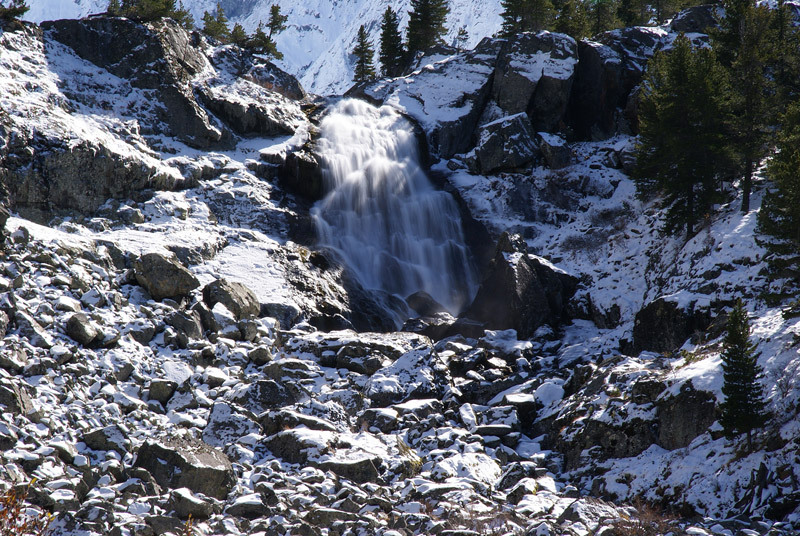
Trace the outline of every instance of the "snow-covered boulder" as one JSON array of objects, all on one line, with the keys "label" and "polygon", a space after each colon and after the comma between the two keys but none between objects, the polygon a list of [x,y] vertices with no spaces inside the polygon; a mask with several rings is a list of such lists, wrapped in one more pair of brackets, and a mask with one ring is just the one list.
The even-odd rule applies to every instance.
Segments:
[{"label": "snow-covered boulder", "polygon": [[146,253],[137,259],[134,264],[134,271],[137,282],[148,291],[153,299],[158,300],[165,298],[179,298],[187,295],[193,290],[199,286],[199,282],[195,276],[173,258],[170,258],[158,253]]},{"label": "snow-covered boulder", "polygon": [[478,131],[478,141],[475,151],[480,170],[485,175],[501,169],[512,169],[524,166],[532,161],[535,157],[537,152],[532,125],[526,114],[519,113],[514,115],[502,118],[481,126]]},{"label": "snow-covered boulder", "polygon": [[260,309],[260,305],[256,296],[253,291],[243,284],[238,282],[232,282],[222,278],[214,281],[206,285],[202,291],[204,302],[212,309],[218,302],[223,305],[239,320],[243,318],[258,316]]},{"label": "snow-covered boulder", "polygon": [[665,297],[661,297],[646,305],[636,314],[633,330],[633,353],[638,353],[644,351],[661,352],[672,352],[683,345],[687,339],[696,333],[702,333],[708,328],[711,322],[711,314],[708,307],[703,307],[696,303],[682,303]]}]

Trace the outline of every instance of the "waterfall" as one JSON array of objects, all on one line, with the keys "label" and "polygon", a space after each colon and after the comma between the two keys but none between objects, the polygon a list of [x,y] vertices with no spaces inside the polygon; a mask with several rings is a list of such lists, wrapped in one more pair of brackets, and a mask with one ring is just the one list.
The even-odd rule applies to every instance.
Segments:
[{"label": "waterfall", "polygon": [[416,140],[411,124],[389,106],[377,108],[359,100],[347,99],[335,105],[322,121],[318,150],[323,162],[326,195],[312,210],[319,244],[337,252],[366,288],[381,289],[404,298],[419,290],[425,291],[452,313],[457,314],[475,296],[475,272],[463,239],[460,216],[455,202],[449,194],[435,189],[420,166]]}]

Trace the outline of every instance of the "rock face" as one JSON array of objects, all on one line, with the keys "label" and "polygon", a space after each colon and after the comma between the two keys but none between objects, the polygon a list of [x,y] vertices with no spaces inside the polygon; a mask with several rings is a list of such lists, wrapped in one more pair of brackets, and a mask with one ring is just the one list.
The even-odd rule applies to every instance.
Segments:
[{"label": "rock face", "polygon": [[564,116],[569,99],[577,60],[577,43],[566,35],[547,32],[519,34],[509,40],[502,50],[497,63],[492,91],[494,99],[501,108],[509,114],[527,112],[535,130],[550,131],[556,129]]},{"label": "rock face", "polygon": [[537,151],[532,126],[526,114],[521,113],[506,117],[481,126],[478,131],[478,140],[475,151],[480,170],[484,173],[490,173],[502,169],[512,169],[521,167],[529,163],[535,158]]},{"label": "rock face", "polygon": [[237,320],[258,316],[260,312],[260,305],[258,300],[253,291],[240,282],[231,282],[224,279],[219,279],[203,287],[202,293],[204,302],[212,309],[217,303],[221,303],[234,315]]},{"label": "rock face", "polygon": [[665,449],[672,450],[688,446],[692,440],[706,431],[716,419],[716,398],[713,393],[696,390],[690,382],[686,382],[677,396],[666,398],[658,402],[657,418],[659,423],[657,444]]},{"label": "rock face", "polygon": [[134,264],[135,277],[138,283],[147,290],[154,299],[159,300],[166,298],[178,298],[186,296],[194,289],[199,286],[199,282],[195,276],[173,258],[169,258],[157,253],[148,253],[141,256]]},{"label": "rock face", "polygon": [[612,135],[616,128],[616,118],[617,108],[625,105],[625,95],[621,77],[621,58],[615,50],[603,44],[591,41],[581,41],[578,45],[578,53],[579,61],[577,66],[569,110],[569,122],[578,137],[582,139],[604,138]]},{"label": "rock face", "polygon": [[683,307],[664,298],[659,298],[646,306],[636,314],[633,332],[633,351],[637,353],[644,351],[649,351],[663,353],[672,352],[684,344],[689,337],[698,332],[702,333],[708,328],[711,322],[711,315],[708,308],[700,308],[691,303]]},{"label": "rock face", "polygon": [[520,338],[530,338],[539,326],[546,323],[558,324],[565,314],[564,308],[568,300],[574,293],[577,286],[577,279],[565,273],[556,270],[541,260],[519,250],[512,245],[508,235],[500,237],[493,262],[472,303],[462,315],[482,323],[486,329],[515,329]]},{"label": "rock face", "polygon": [[207,114],[196,102],[188,82],[190,78],[200,72],[209,65],[207,60],[192,43],[192,38],[176,23],[168,19],[146,25],[122,18],[90,18],[78,20],[60,20],[43,23],[42,27],[50,36],[73,49],[79,56],[130,82],[135,87],[147,90],[153,90],[164,108],[161,119],[169,128],[168,134],[174,135],[193,147],[202,148],[230,144],[223,130],[213,125]]},{"label": "rock face", "polygon": [[160,486],[171,489],[187,488],[196,493],[200,493],[219,499],[224,499],[230,491],[235,481],[234,473],[230,460],[220,451],[201,441],[177,438],[161,440],[152,440],[145,442],[139,450],[135,466],[145,468]]}]

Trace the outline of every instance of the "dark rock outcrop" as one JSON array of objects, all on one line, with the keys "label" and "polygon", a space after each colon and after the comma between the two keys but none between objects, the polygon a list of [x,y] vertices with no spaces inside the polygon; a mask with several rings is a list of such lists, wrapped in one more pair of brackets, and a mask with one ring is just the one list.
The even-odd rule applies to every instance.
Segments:
[{"label": "dark rock outcrop", "polygon": [[192,41],[192,37],[175,22],[169,19],[163,19],[157,23],[143,24],[124,18],[97,17],[77,20],[61,20],[45,22],[41,26],[53,38],[71,48],[81,57],[119,77],[129,80],[132,86],[147,90],[153,90],[163,107],[161,120],[170,128],[165,134],[174,135],[193,147],[204,148],[230,144],[225,132],[212,124],[207,114],[198,104],[188,83],[191,77],[202,71],[209,63]]},{"label": "dark rock outcrop", "polygon": [[532,161],[536,157],[537,148],[534,139],[534,132],[529,119],[523,112],[488,123],[479,128],[477,136],[478,140],[475,152],[480,171],[486,174],[502,169],[512,169],[524,166]]},{"label": "dark rock outcrop", "polygon": [[704,332],[711,323],[711,313],[708,308],[697,307],[694,303],[683,306],[662,297],[645,306],[636,314],[633,332],[633,340],[632,351],[637,354],[643,351],[649,351],[663,353],[672,352],[684,344],[687,339],[694,334]]},{"label": "dark rock outcrop", "polygon": [[135,466],[145,468],[162,488],[174,489],[185,487],[196,493],[200,493],[219,499],[224,499],[235,484],[235,476],[230,460],[220,451],[199,440],[181,438],[170,438],[162,440],[148,440],[139,449]]},{"label": "dark rock outcrop", "polygon": [[153,299],[160,300],[167,298],[180,298],[186,296],[193,290],[199,286],[199,282],[195,276],[175,260],[156,253],[146,253],[134,262],[134,271],[137,282],[148,291]]},{"label": "dark rock outcrop", "polygon": [[610,137],[616,130],[617,109],[626,104],[621,79],[621,61],[618,53],[608,46],[592,41],[579,41],[578,46],[578,63],[576,68],[575,79],[571,94],[568,115],[568,121],[578,139],[593,139]]},{"label": "dark rock outcrop", "polygon": [[657,418],[659,423],[657,444],[665,449],[672,450],[688,446],[691,441],[706,431],[716,419],[716,398],[714,394],[709,392],[696,390],[690,381],[683,385],[678,395],[662,399],[657,402]]},{"label": "dark rock outcrop", "polygon": [[482,282],[475,299],[462,316],[484,323],[485,329],[515,329],[521,339],[531,337],[538,327],[546,323],[555,325],[561,321],[565,314],[565,306],[576,290],[577,280],[568,274],[556,270],[538,258],[529,255],[520,247],[515,247],[506,233],[499,240],[494,260]]}]

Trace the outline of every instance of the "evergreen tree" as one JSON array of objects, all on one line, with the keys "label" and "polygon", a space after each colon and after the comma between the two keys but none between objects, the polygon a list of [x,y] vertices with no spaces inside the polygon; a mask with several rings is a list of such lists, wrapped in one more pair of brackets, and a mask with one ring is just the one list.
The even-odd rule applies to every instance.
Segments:
[{"label": "evergreen tree", "polygon": [[186,30],[191,32],[194,28],[194,19],[190,12],[186,9],[184,5],[182,0],[180,0],[177,7],[171,16],[174,20]]},{"label": "evergreen tree", "polygon": [[731,80],[735,80],[732,95],[733,117],[733,145],[743,173],[741,184],[742,194],[741,212],[749,212],[753,173],[757,163],[767,155],[769,127],[774,118],[775,88],[773,77],[767,72],[775,57],[773,46],[775,38],[772,25],[772,14],[767,6],[756,6],[750,2],[731,2],[731,19],[724,22],[720,31],[714,34],[716,48],[723,48],[729,67]]},{"label": "evergreen tree", "polygon": [[243,47],[247,44],[249,38],[246,32],[241,24],[236,23],[231,31],[230,35],[230,39],[231,43],[238,46]]},{"label": "evergreen tree", "polygon": [[286,29],[286,24],[289,16],[281,14],[280,6],[276,4],[272,4],[270,11],[270,17],[267,26],[269,29],[269,37],[272,38]]},{"label": "evergreen tree", "polygon": [[404,67],[406,54],[403,46],[399,28],[399,24],[397,13],[389,6],[384,13],[381,24],[380,45],[379,58],[381,63],[384,76],[391,77],[401,76]]},{"label": "evergreen tree", "polygon": [[410,18],[407,30],[407,47],[410,53],[426,50],[439,43],[446,32],[445,24],[449,9],[448,0],[411,0],[412,9],[409,13]]},{"label": "evergreen tree", "polygon": [[589,25],[584,4],[579,0],[565,0],[562,5],[556,20],[554,28],[556,32],[567,34],[577,40],[589,36]]},{"label": "evergreen tree", "polygon": [[462,50],[466,47],[466,43],[468,42],[469,38],[469,34],[465,26],[460,27],[454,40],[454,44],[457,49]]},{"label": "evergreen tree", "polygon": [[12,20],[17,19],[24,15],[30,8],[24,0],[9,0],[7,7],[0,3],[0,20]]},{"label": "evergreen tree", "polygon": [[358,31],[357,43],[352,52],[356,57],[356,63],[354,75],[354,81],[359,82],[369,81],[375,78],[375,71],[373,63],[374,51],[373,47],[368,38],[364,25],[361,25]]},{"label": "evergreen tree", "polygon": [[122,14],[122,8],[120,0],[110,0],[106,9],[107,13],[114,16],[118,16]]},{"label": "evergreen tree", "polygon": [[504,10],[501,14],[503,21],[501,36],[509,37],[521,32],[536,32],[551,28],[555,17],[555,11],[551,0],[501,0],[501,5]]},{"label": "evergreen tree", "polygon": [[777,152],[769,162],[766,174],[772,182],[773,189],[767,193],[758,216],[760,230],[771,235],[776,239],[768,244],[768,248],[779,255],[788,254],[794,256],[800,249],[800,100],[789,107],[781,120],[781,128],[777,140]]},{"label": "evergreen tree", "polygon": [[152,21],[167,17],[171,17],[175,11],[175,4],[174,0],[137,0],[133,5],[133,9],[124,15],[140,21]]},{"label": "evergreen tree", "polygon": [[737,300],[728,318],[727,333],[724,340],[722,356],[723,380],[722,391],[726,399],[721,405],[722,414],[720,421],[727,437],[731,438],[740,433],[747,433],[748,447],[752,449],[752,431],[763,426],[767,420],[763,390],[758,380],[763,376],[763,370],[757,363],[756,346],[749,341],[750,329],[747,313],[741,300]]},{"label": "evergreen tree", "polygon": [[248,42],[247,46],[254,51],[272,57],[279,60],[283,58],[283,54],[279,51],[278,51],[275,43],[269,35],[264,30],[264,26],[262,22],[259,22],[259,25],[253,35]]},{"label": "evergreen tree", "polygon": [[729,91],[725,72],[716,60],[713,52],[706,48],[693,49],[688,39],[681,34],[675,41],[671,50],[658,52],[649,63],[642,87],[642,100],[640,110],[640,136],[637,148],[637,166],[634,176],[640,194],[663,193],[666,211],[665,232],[674,233],[684,227],[688,237],[693,234],[695,224],[701,216],[709,212],[719,196],[719,180],[730,167],[726,123],[729,114],[726,96]]},{"label": "evergreen tree", "polygon": [[228,20],[220,3],[217,3],[216,15],[212,15],[206,11],[203,16],[204,26],[202,32],[215,39],[225,42],[230,38],[230,31],[227,25]]},{"label": "evergreen tree", "polygon": [[775,49],[776,53],[774,71],[774,76],[777,87],[777,95],[778,107],[781,111],[785,111],[788,105],[800,96],[800,29],[793,24],[793,18],[790,9],[783,0],[779,0],[773,18],[773,30],[775,37]]},{"label": "evergreen tree", "polygon": [[649,23],[651,18],[651,7],[648,0],[620,0],[618,11],[618,18],[625,27],[645,25]]},{"label": "evergreen tree", "polygon": [[617,5],[616,0],[589,0],[588,4],[590,31],[593,36],[606,31],[615,29],[620,27],[621,23],[617,16]]}]

